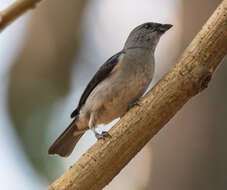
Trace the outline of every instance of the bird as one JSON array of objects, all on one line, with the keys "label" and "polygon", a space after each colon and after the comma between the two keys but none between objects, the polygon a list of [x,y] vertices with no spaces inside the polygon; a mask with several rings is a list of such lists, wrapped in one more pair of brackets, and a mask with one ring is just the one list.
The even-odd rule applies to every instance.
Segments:
[{"label": "bird", "polygon": [[86,87],[79,101],[77,108],[72,112],[71,117],[73,119],[71,123],[65,130],[55,141],[48,150],[48,154],[56,154],[63,157],[68,157],[72,152],[76,144],[85,132],[90,129],[94,132],[95,137],[99,140],[104,138],[111,137],[107,130],[100,133],[96,132],[96,127],[101,124],[107,124],[117,118],[121,118],[130,108],[137,104],[140,97],[144,94],[153,78],[155,67],[155,60],[154,56],[155,50],[161,36],[173,26],[170,24],[164,24],[152,22],[147,22],[136,27],[131,31],[126,41],[122,50],[108,59],[98,70]]}]

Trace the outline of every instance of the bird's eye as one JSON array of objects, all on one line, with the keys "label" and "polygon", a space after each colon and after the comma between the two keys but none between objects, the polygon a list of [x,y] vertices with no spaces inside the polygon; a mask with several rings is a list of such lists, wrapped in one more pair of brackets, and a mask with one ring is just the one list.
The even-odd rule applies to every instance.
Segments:
[{"label": "bird's eye", "polygon": [[150,24],[146,24],[145,23],[144,28],[148,29],[152,28],[152,25]]}]

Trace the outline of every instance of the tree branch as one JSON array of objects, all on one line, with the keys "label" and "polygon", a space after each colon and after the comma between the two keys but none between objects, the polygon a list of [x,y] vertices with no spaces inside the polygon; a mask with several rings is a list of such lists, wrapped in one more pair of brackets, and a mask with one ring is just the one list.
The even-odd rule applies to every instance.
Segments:
[{"label": "tree branch", "polygon": [[111,181],[121,170],[143,147],[177,112],[188,100],[207,87],[212,75],[216,68],[227,52],[227,0],[223,0],[222,2],[185,51],[177,63],[170,72],[166,74],[162,80],[151,90],[143,97],[139,103],[142,106],[134,106],[110,131],[112,138],[99,141],[94,145],[67,171],[46,190],[97,190],[101,189]]},{"label": "tree branch", "polygon": [[4,10],[2,11],[0,11],[0,32],[12,22],[28,10],[35,7],[36,4],[42,0],[18,0],[15,2],[10,6]]}]

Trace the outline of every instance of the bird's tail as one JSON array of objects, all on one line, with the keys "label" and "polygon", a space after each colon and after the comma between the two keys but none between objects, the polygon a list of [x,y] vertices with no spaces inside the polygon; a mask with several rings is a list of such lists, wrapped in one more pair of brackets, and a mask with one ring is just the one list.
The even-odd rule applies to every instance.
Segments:
[{"label": "bird's tail", "polygon": [[63,157],[68,157],[72,152],[75,146],[81,137],[84,133],[86,131],[82,132],[79,131],[77,125],[76,127],[75,119],[67,128],[55,141],[51,146],[48,151],[48,154],[57,154]]}]

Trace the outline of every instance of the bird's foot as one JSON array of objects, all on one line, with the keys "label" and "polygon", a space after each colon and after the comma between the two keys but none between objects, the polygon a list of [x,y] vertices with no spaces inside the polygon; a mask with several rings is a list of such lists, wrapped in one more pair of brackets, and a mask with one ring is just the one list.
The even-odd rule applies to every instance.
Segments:
[{"label": "bird's foot", "polygon": [[137,102],[139,101],[136,101],[132,103],[128,106],[128,111],[135,106],[139,106],[141,105]]},{"label": "bird's foot", "polygon": [[106,131],[104,131],[100,134],[96,132],[95,135],[95,137],[99,140],[100,139],[104,139],[108,137],[109,138],[113,137]]}]

